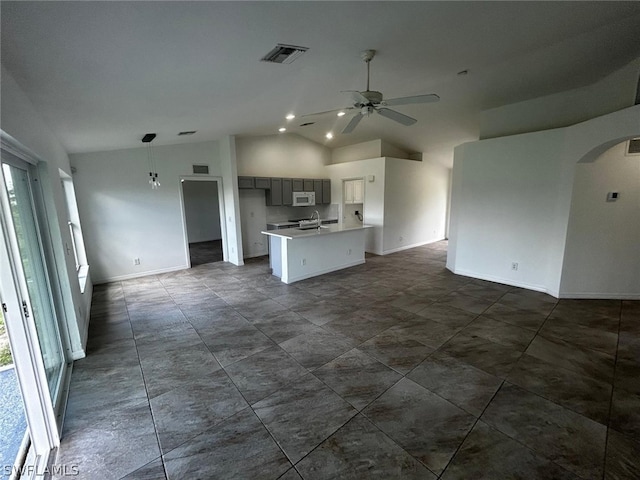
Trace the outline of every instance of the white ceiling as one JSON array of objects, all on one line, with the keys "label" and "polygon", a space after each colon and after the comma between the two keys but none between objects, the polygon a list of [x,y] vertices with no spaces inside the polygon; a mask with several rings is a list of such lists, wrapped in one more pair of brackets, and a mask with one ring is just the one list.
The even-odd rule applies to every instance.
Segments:
[{"label": "white ceiling", "polygon": [[[2,2],[1,60],[70,153],[137,147],[147,131],[159,134],[153,145],[218,139],[225,135],[273,135],[280,126],[318,142],[335,147],[381,138],[409,151],[424,152],[449,165],[454,145],[477,138],[480,110],[590,84],[640,55],[640,2],[100,2]],[[419,121],[408,128],[376,115],[363,120],[354,133],[325,141],[326,131],[339,132],[349,119],[330,116],[315,117],[316,125],[299,128],[300,121],[285,122],[286,113],[302,114],[348,106],[351,98],[341,90],[365,90],[366,68],[359,53],[367,48],[379,51],[372,63],[371,89],[382,91],[387,98],[430,93],[441,95],[440,103],[393,107]],[[258,60],[279,42],[310,47],[308,52],[290,65],[267,64]],[[192,137],[176,137],[178,131],[198,130]],[[455,75],[468,68],[467,76]]]}]

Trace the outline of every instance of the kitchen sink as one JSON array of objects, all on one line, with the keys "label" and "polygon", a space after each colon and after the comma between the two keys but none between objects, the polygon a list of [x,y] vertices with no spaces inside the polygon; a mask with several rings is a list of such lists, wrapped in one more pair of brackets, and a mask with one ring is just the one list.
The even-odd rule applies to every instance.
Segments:
[{"label": "kitchen sink", "polygon": [[330,227],[324,226],[320,226],[320,227],[314,225],[310,226],[298,227],[297,230],[306,230],[323,229],[327,229]]}]

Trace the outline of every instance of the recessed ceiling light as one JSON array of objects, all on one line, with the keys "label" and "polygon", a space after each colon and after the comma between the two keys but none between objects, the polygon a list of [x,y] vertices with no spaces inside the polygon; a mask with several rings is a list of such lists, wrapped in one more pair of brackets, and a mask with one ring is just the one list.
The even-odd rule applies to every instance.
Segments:
[{"label": "recessed ceiling light", "polygon": [[285,117],[287,120],[291,120],[295,118],[295,115],[291,113],[289,114]]},{"label": "recessed ceiling light", "polygon": [[337,113],[337,116],[340,117],[344,116],[346,113],[343,111],[341,111]]},{"label": "recessed ceiling light", "polygon": [[329,132],[325,135],[327,139],[332,139],[333,137],[333,133],[331,132]]},{"label": "recessed ceiling light", "polygon": [[284,127],[280,127],[278,131],[281,132],[281,133],[286,131],[286,128]]}]

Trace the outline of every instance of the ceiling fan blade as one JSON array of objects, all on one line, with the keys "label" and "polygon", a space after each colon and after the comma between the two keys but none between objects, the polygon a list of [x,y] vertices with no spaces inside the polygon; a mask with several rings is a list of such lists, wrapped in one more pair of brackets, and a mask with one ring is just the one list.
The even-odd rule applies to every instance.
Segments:
[{"label": "ceiling fan blade", "polygon": [[356,127],[361,120],[362,120],[363,116],[360,112],[358,114],[354,116],[342,131],[343,134],[347,134],[352,132]]},{"label": "ceiling fan blade", "polygon": [[369,104],[369,99],[363,95],[362,94],[361,92],[352,90],[346,90],[348,91],[343,91],[340,93],[350,93],[353,99],[356,104]]},{"label": "ceiling fan blade", "polygon": [[355,107],[346,107],[344,108],[334,109],[327,111],[318,112],[307,114],[301,115],[300,118],[304,117],[308,117],[312,116],[321,115],[332,113],[337,113],[341,111],[344,111],[353,109]]},{"label": "ceiling fan blade", "polygon": [[439,101],[440,97],[435,94],[426,94],[428,95],[423,95],[404,97],[392,99],[385,100],[381,103],[388,106],[392,106],[425,103],[433,103]]},{"label": "ceiling fan blade", "polygon": [[414,124],[418,121],[413,118],[390,109],[384,108],[377,108],[376,111],[381,115],[402,124],[402,125],[409,126]]}]

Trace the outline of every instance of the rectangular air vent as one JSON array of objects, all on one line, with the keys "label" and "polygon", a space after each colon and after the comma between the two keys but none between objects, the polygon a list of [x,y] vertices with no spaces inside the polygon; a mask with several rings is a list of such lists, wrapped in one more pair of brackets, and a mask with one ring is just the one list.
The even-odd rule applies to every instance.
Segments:
[{"label": "rectangular air vent", "polygon": [[196,133],[196,131],[183,131],[178,133],[178,136],[185,136],[192,135]]},{"label": "rectangular air vent", "polygon": [[208,175],[209,173],[209,166],[207,165],[192,165],[193,170],[193,174],[203,174]]},{"label": "rectangular air vent", "polygon": [[265,55],[261,60],[266,62],[284,64],[288,64],[293,62],[297,58],[308,50],[308,47],[295,46],[291,45],[277,44],[275,48]]},{"label": "rectangular air vent", "polygon": [[628,152],[626,152],[630,155],[640,155],[640,138],[637,138],[629,140],[628,147]]}]

